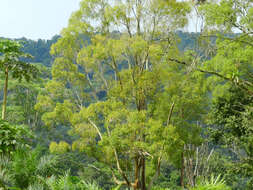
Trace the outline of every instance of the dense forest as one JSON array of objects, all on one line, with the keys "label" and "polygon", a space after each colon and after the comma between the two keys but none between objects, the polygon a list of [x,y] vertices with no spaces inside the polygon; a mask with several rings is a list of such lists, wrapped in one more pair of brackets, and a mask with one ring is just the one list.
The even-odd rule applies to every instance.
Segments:
[{"label": "dense forest", "polygon": [[[253,190],[253,66],[253,4],[251,0],[192,1],[162,0],[109,0],[82,0],[79,9],[70,17],[68,26],[50,40],[8,39],[3,36],[0,40],[0,94],[1,104],[0,135],[0,189],[7,190],[164,190]],[[194,21],[199,29],[198,33],[182,32],[186,25]]]}]

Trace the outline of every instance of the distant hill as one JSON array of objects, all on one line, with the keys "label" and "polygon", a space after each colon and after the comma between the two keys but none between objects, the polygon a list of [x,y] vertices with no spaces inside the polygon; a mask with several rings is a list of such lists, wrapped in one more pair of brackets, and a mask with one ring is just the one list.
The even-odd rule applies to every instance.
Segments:
[{"label": "distant hill", "polygon": [[[31,54],[34,58],[33,57],[32,62],[37,62],[41,63],[46,66],[50,67],[53,61],[53,59],[50,54],[50,49],[52,44],[56,43],[57,41],[60,37],[59,35],[56,35],[49,40],[40,39],[38,40],[32,40],[25,38],[19,38],[14,40],[20,41],[22,42],[24,46],[22,50],[26,53],[27,53]],[[180,39],[180,43],[178,45],[179,50],[183,52],[189,49],[193,49],[196,45],[196,38],[197,38],[199,34],[195,33],[189,33],[178,31],[177,34]]]},{"label": "distant hill", "polygon": [[26,53],[32,54],[31,55],[35,58],[33,58],[32,62],[37,62],[41,63],[46,66],[51,66],[52,62],[52,58],[50,54],[50,49],[52,44],[56,43],[57,41],[60,37],[59,35],[56,35],[49,40],[38,39],[37,41],[24,38],[17,39],[15,40],[22,41],[22,42],[24,46],[22,50]]},{"label": "distant hill", "polygon": [[193,48],[197,47],[197,40],[198,42],[197,38],[199,37],[199,33],[191,33],[179,31],[178,30],[177,34],[180,39],[180,43],[178,45],[179,50],[182,52],[190,49],[195,49]]}]

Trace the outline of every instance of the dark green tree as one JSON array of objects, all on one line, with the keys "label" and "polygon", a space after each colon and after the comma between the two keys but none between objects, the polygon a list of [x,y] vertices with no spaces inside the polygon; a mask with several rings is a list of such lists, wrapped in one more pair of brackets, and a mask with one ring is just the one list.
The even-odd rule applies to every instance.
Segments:
[{"label": "dark green tree", "polygon": [[35,66],[20,60],[20,58],[25,57],[32,57],[28,54],[24,53],[20,50],[22,46],[17,42],[9,40],[2,40],[1,38],[0,43],[0,68],[2,72],[4,72],[5,77],[4,90],[3,102],[2,111],[2,119],[6,119],[6,109],[7,101],[8,87],[9,73],[11,73],[13,78],[18,78],[16,79],[22,80],[23,78],[27,81],[29,81],[31,77],[35,77],[38,71]]}]

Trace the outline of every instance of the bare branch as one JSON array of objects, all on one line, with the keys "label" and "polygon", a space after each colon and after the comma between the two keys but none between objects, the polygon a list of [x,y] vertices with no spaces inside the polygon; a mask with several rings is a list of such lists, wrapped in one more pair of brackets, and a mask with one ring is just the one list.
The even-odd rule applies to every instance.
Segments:
[{"label": "bare branch", "polygon": [[88,119],[89,123],[95,128],[101,140],[103,140],[102,134],[101,133],[99,129],[95,123],[89,118]]},{"label": "bare branch", "polygon": [[[236,85],[243,90],[244,90],[251,94],[252,95],[253,95],[253,91],[249,89],[249,86],[253,86],[253,84],[248,81],[244,81],[234,80],[234,78],[230,78],[226,77],[225,76],[213,71],[208,71],[197,68],[195,68],[195,70],[200,72],[208,74],[217,76],[227,81],[229,81]],[[187,66],[189,66],[189,64],[183,61],[178,60],[173,58],[169,58],[170,61],[180,64]]]},{"label": "bare branch", "polygon": [[112,168],[110,168],[112,173],[114,182],[118,185],[126,185],[128,184],[124,181],[121,181],[117,179],[116,174],[115,176],[114,172]]},{"label": "bare branch", "polygon": [[173,102],[170,109],[167,121],[166,125],[168,126],[171,120],[171,118],[173,111],[175,103]]}]

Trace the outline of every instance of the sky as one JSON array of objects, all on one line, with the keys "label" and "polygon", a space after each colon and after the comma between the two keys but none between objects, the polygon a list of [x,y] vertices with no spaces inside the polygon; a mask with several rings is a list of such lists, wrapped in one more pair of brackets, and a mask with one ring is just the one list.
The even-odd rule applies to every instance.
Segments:
[{"label": "sky", "polygon": [[35,40],[40,39],[51,39],[54,35],[59,34],[62,29],[67,26],[69,17],[70,17],[71,13],[78,9],[80,0],[0,0],[0,37],[15,38],[19,38],[24,37]]}]

